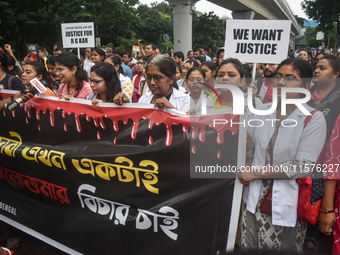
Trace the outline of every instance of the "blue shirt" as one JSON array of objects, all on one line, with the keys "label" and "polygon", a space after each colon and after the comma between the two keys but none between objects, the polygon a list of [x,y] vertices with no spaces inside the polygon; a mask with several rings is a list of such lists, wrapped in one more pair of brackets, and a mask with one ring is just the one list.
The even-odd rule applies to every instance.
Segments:
[{"label": "blue shirt", "polygon": [[5,77],[1,80],[0,81],[0,85],[3,85],[4,87],[4,89],[9,89],[8,85],[10,77],[13,77],[11,81],[11,90],[26,90],[26,86],[22,84],[22,82],[18,77],[11,75],[7,73]]},{"label": "blue shirt", "polygon": [[124,75],[128,76],[132,81],[132,72],[130,68],[131,67],[129,67],[123,63],[121,64],[123,65],[121,65],[123,69],[124,73]]}]

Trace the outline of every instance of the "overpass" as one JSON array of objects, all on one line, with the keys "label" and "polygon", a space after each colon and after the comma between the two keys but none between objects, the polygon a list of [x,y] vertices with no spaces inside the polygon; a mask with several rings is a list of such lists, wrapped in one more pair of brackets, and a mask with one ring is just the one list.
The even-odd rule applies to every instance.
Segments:
[{"label": "overpass", "polygon": [[[209,0],[210,2],[232,11],[233,19],[256,19],[279,20],[291,20],[292,24],[291,31],[291,36],[294,37],[300,33],[300,27],[291,10],[286,0]],[[191,8],[198,0],[167,0],[172,7],[173,5],[174,35],[174,45],[175,51],[182,51],[185,55],[188,50],[192,49],[192,23]]]}]

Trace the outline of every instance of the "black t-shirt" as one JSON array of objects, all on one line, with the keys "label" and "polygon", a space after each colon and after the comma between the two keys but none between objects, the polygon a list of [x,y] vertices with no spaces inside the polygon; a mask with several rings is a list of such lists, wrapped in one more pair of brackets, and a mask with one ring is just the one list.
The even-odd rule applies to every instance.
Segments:
[{"label": "black t-shirt", "polygon": [[[22,84],[22,82],[18,77],[14,76],[11,81],[11,90],[25,90],[26,88],[26,86]],[[1,80],[0,81],[0,85],[3,85],[4,87],[4,89],[9,89],[8,87],[9,79],[14,75],[6,74],[6,76]]]}]

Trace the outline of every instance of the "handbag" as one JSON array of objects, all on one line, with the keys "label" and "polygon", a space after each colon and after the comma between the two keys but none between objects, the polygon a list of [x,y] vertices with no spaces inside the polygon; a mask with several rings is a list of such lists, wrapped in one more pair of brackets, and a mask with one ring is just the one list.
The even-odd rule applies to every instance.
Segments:
[{"label": "handbag", "polygon": [[300,184],[298,201],[297,212],[298,218],[303,221],[305,221],[311,224],[312,225],[316,225],[318,221],[319,211],[321,204],[321,199],[320,199],[313,203],[311,203],[311,198],[312,184],[313,180],[310,175],[306,176],[306,177],[298,179],[296,182]]},{"label": "handbag", "polygon": [[[268,190],[264,198],[259,207],[261,213],[264,213],[271,216],[272,214],[272,196],[273,182],[275,181],[272,181]],[[273,136],[270,141],[269,146],[270,164],[273,165],[273,152],[275,140],[275,138],[277,134],[277,127]]]},{"label": "handbag", "polygon": [[[314,176],[312,172],[306,176],[297,180],[300,185],[299,189],[299,193],[297,211],[298,218],[303,221],[310,223],[312,225],[316,225],[318,221],[319,211],[321,204],[321,198],[323,194],[323,186],[321,176]],[[324,155],[326,150],[326,142],[322,151],[316,163],[316,165],[320,164],[323,160]],[[317,110],[311,111],[311,115],[307,116],[305,120],[304,127],[305,128],[311,119],[313,115]]]},{"label": "handbag", "polygon": [[273,181],[270,185],[270,187],[265,196],[259,207],[261,213],[264,213],[268,215],[272,215],[272,197]]}]

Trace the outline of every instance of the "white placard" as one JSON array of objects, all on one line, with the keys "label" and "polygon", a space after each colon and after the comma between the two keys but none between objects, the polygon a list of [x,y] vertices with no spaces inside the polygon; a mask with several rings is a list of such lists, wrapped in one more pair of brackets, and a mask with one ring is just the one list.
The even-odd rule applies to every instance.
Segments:
[{"label": "white placard", "polygon": [[318,31],[320,32],[317,32],[316,36],[316,40],[323,40],[324,38],[324,33],[322,31]]},{"label": "white placard", "polygon": [[94,24],[93,22],[89,22],[87,23],[65,23],[61,24],[61,25],[63,48],[84,48],[91,47],[91,48],[95,47],[95,41]]},{"label": "white placard", "polygon": [[238,58],[241,62],[258,63],[279,63],[287,58],[291,26],[291,21],[287,20],[227,20],[226,25],[225,58]]}]

